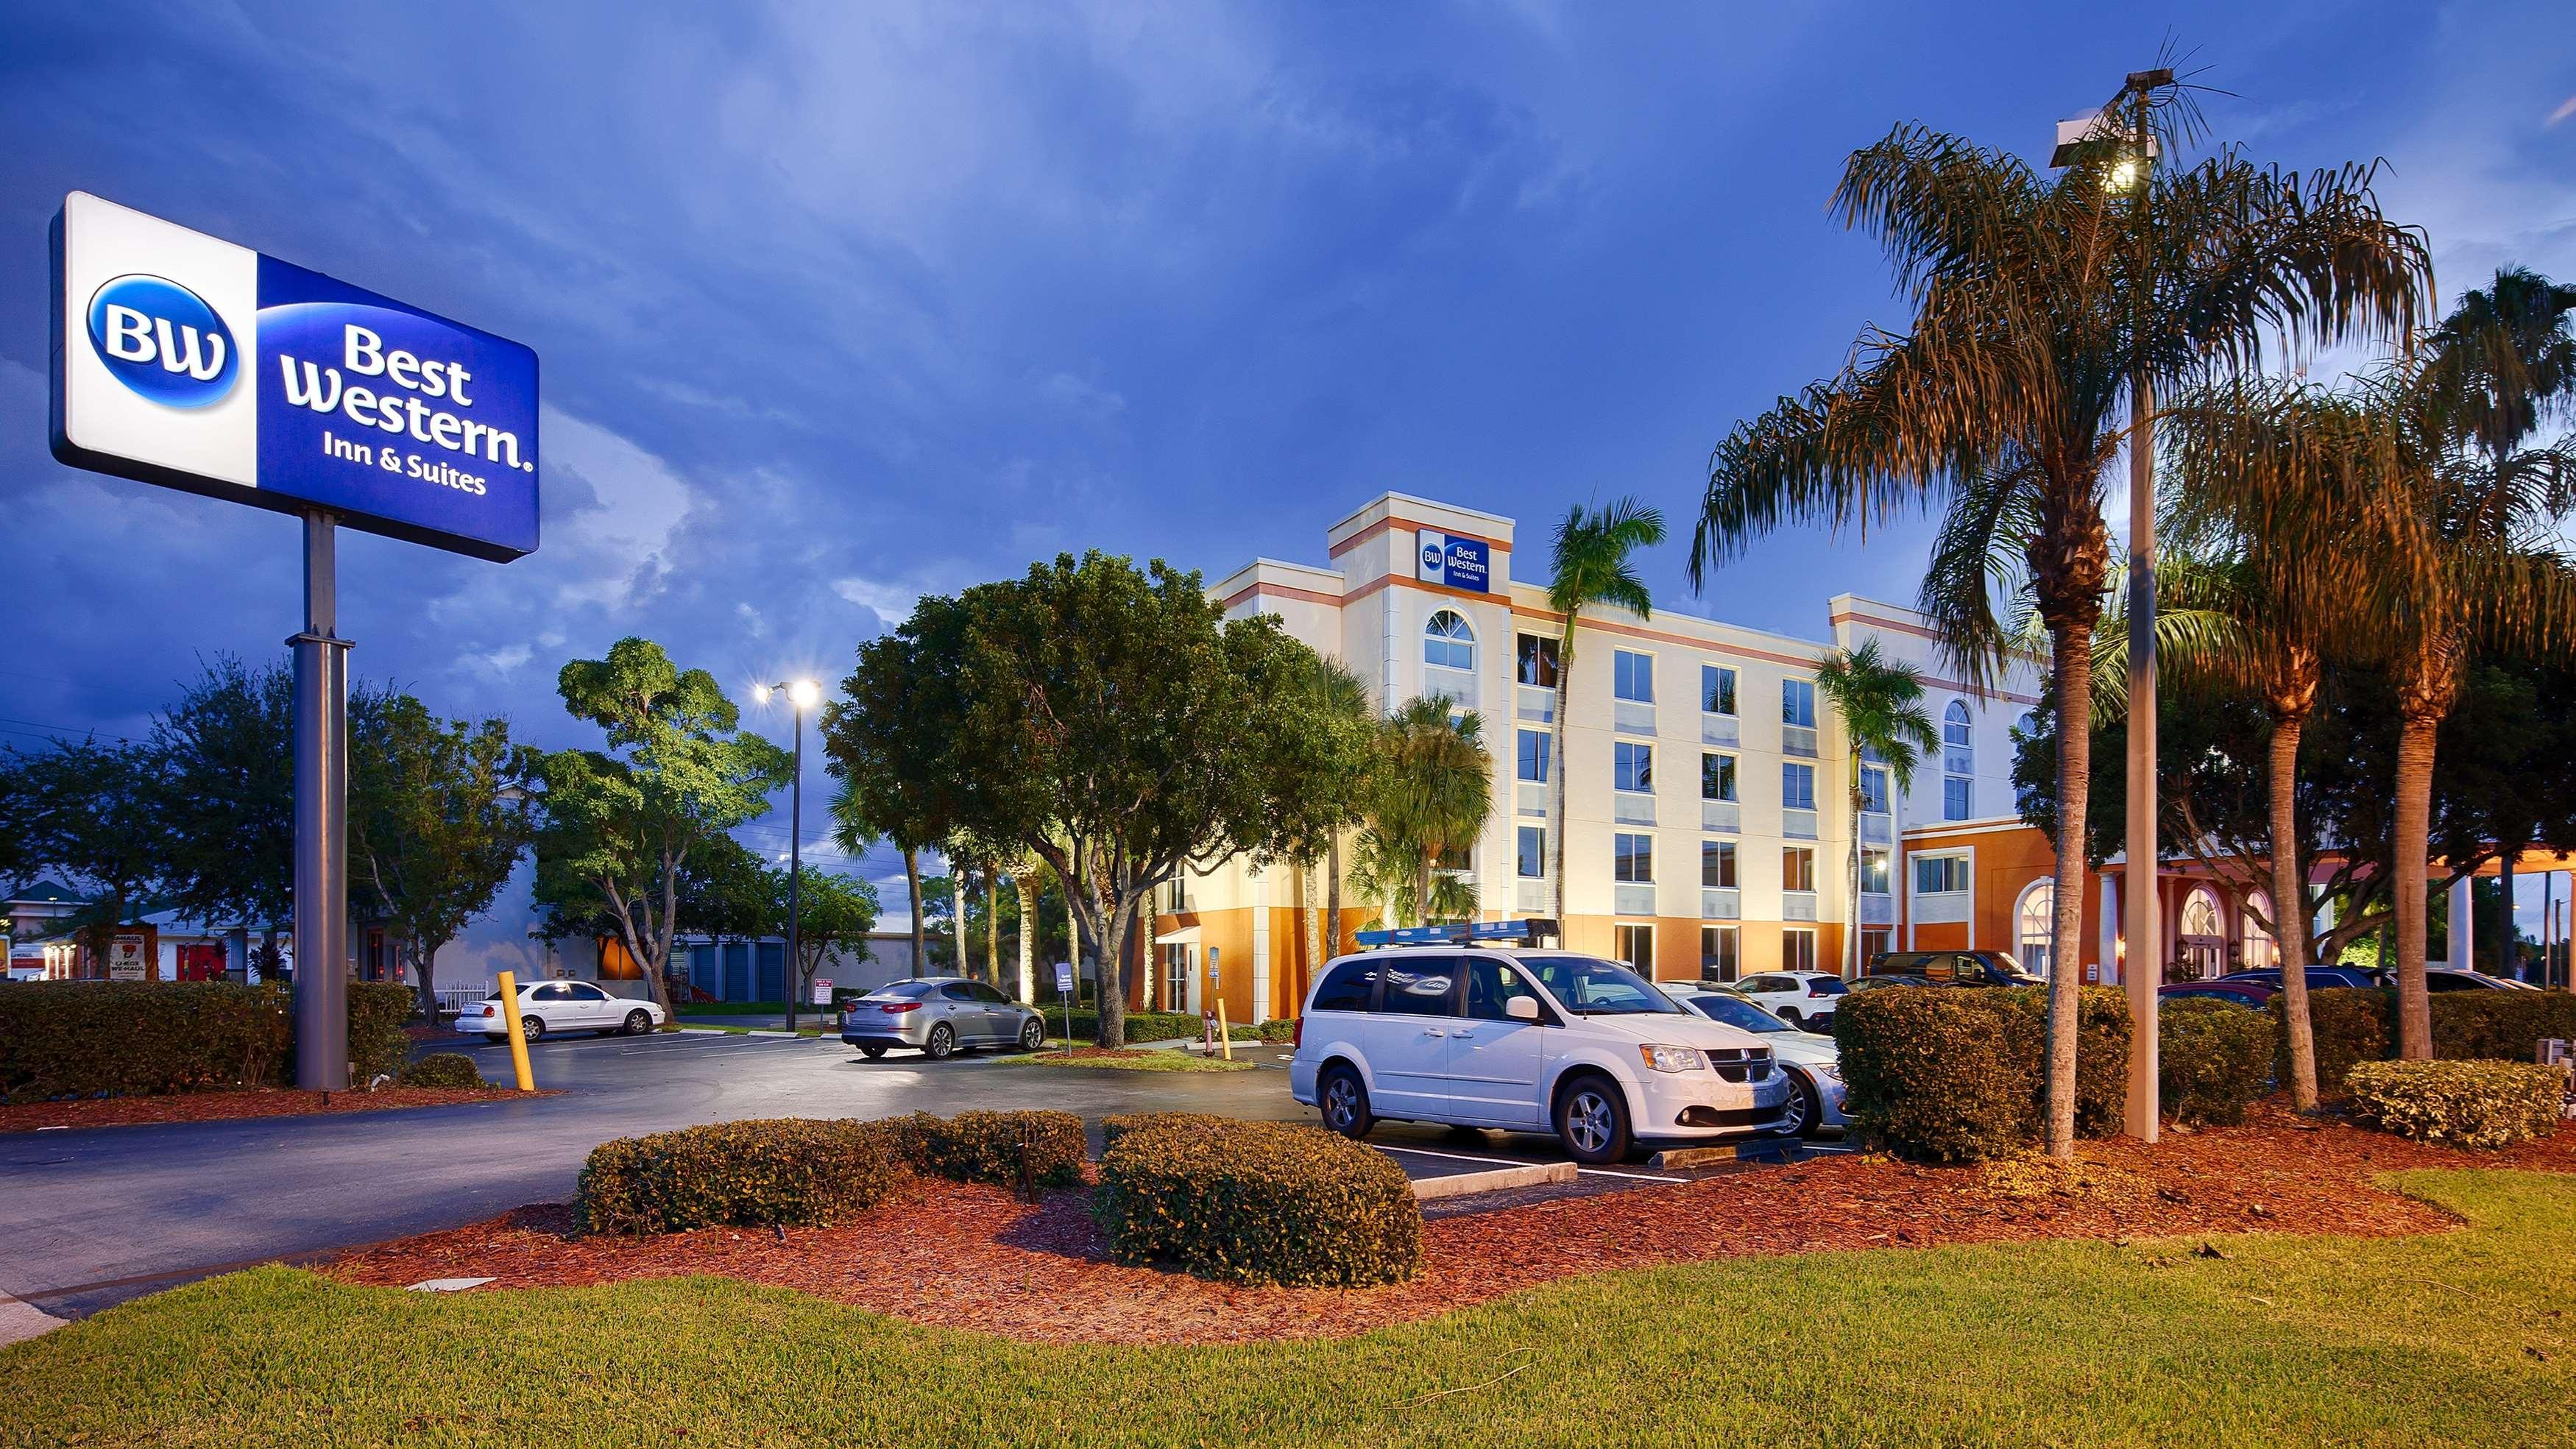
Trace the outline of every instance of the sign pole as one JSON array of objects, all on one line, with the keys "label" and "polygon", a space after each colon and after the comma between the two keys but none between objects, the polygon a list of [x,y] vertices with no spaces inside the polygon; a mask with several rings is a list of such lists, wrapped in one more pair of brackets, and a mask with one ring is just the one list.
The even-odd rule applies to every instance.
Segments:
[{"label": "sign pole", "polygon": [[293,648],[294,782],[295,850],[293,920],[297,1083],[307,1090],[341,1090],[351,1086],[347,1048],[346,712],[348,640],[336,636],[335,518],[328,512],[314,509],[304,515],[304,628],[287,641]]}]

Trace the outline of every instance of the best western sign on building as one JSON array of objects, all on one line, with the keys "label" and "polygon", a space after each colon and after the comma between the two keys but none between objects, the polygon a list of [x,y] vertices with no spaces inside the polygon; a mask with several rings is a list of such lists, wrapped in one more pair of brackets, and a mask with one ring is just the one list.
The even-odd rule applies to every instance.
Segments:
[{"label": "best western sign on building", "polygon": [[1418,530],[1418,578],[1422,581],[1470,592],[1489,593],[1490,558],[1489,545],[1483,540],[1426,530]]},{"label": "best western sign on building", "polygon": [[297,514],[319,508],[360,529],[506,563],[538,547],[538,397],[536,356],[529,348],[256,252],[76,191],[68,196],[54,226],[53,453],[63,463]]}]

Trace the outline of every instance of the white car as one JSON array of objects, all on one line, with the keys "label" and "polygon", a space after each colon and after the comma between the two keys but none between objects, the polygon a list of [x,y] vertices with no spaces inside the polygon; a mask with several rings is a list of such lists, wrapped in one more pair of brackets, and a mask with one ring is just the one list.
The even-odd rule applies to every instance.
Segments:
[{"label": "white car", "polygon": [[1833,1036],[1799,1030],[1733,992],[1712,989],[1694,982],[1662,983],[1662,990],[1685,1006],[1722,1023],[1754,1033],[1772,1047],[1775,1059],[1793,1087],[1789,1111],[1778,1129],[1784,1135],[1810,1136],[1820,1130],[1841,1130],[1848,1127],[1845,1105],[1846,1089],[1839,1067],[1838,1044]]},{"label": "white car", "polygon": [[1849,989],[1844,979],[1832,973],[1812,971],[1773,971],[1744,977],[1727,988],[1800,1030],[1829,1031],[1834,1007]]},{"label": "white car", "polygon": [[1777,1130],[1792,1093],[1762,1038],[1686,1010],[1623,964],[1563,950],[1462,944],[1389,947],[1338,958],[1321,971],[1299,1019],[1290,1082],[1294,1099],[1319,1108],[1327,1128],[1359,1138],[1381,1118],[1556,1134],[1576,1161],[1597,1164],[1622,1160],[1639,1139],[1705,1140]]},{"label": "white car", "polygon": [[[661,1027],[667,1013],[652,1001],[618,997],[587,981],[545,980],[518,986],[518,1010],[525,1039],[533,1042],[555,1033],[582,1031],[644,1035]],[[486,1034],[496,1038],[506,1035],[507,1019],[503,1014],[501,993],[494,990],[480,1004],[467,1007],[456,1022],[459,1032]]]}]

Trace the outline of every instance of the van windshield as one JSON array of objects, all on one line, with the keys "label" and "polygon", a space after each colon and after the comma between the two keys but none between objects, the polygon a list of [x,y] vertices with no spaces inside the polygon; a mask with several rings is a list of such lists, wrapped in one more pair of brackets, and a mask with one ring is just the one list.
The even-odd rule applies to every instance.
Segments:
[{"label": "van windshield", "polygon": [[1574,955],[1524,955],[1519,958],[1556,1000],[1577,1015],[1656,1014],[1687,1014],[1683,1009],[1629,968],[1600,958]]}]

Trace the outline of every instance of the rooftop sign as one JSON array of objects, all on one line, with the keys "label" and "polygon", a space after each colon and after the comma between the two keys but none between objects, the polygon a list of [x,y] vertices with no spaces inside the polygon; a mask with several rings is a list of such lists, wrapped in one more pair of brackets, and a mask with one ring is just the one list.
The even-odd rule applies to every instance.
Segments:
[{"label": "rooftop sign", "polygon": [[1423,529],[1418,531],[1418,578],[1422,581],[1470,592],[1489,593],[1490,553],[1488,544],[1482,540]]},{"label": "rooftop sign", "polygon": [[334,279],[78,191],[68,195],[53,227],[52,453],[65,464],[294,514],[324,508],[352,527],[500,562],[538,547],[538,367],[532,349]]}]

